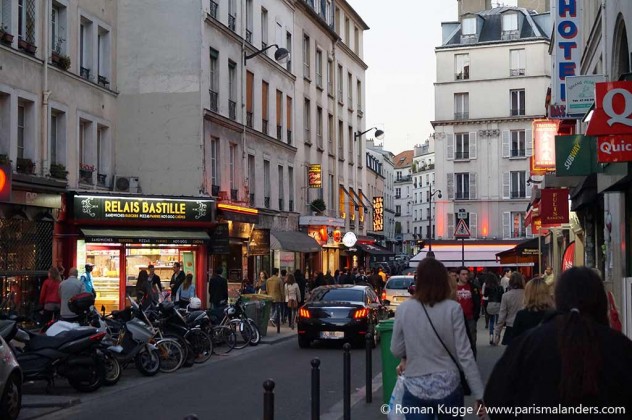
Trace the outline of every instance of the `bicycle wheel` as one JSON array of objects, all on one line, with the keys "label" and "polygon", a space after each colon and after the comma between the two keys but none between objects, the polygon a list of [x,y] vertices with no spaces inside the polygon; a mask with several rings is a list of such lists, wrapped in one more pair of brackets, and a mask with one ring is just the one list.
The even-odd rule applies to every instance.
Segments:
[{"label": "bicycle wheel", "polygon": [[234,319],[229,322],[230,328],[235,332],[236,340],[235,349],[242,349],[249,345],[252,337],[252,333],[250,327],[247,322],[240,319]]},{"label": "bicycle wheel", "polygon": [[250,345],[254,346],[258,345],[261,340],[261,335],[259,330],[257,326],[254,321],[250,318],[247,318],[247,322],[250,327],[252,334],[251,340],[250,341]]},{"label": "bicycle wheel", "polygon": [[226,326],[214,326],[211,331],[211,336],[213,343],[213,352],[216,354],[226,354],[230,352],[235,347],[236,341],[236,336],[234,331],[230,327]]},{"label": "bicycle wheel", "polygon": [[177,340],[170,338],[164,338],[157,341],[154,345],[157,347],[160,358],[160,371],[164,373],[171,373],[176,371],[183,364],[185,355],[181,345],[179,344]]},{"label": "bicycle wheel", "polygon": [[208,334],[203,331],[199,329],[192,329],[186,334],[186,338],[189,342],[195,355],[193,359],[194,363],[203,363],[207,361],[211,356],[213,351],[213,344],[211,339]]}]

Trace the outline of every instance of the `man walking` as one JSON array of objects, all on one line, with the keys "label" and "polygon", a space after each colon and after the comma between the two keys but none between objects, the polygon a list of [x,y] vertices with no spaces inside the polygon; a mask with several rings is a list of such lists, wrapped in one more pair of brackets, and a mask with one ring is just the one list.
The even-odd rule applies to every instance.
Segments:
[{"label": "man walking", "polygon": [[286,301],[285,303],[285,286],[287,283],[287,270],[285,269],[280,270],[281,278],[280,276],[281,282],[281,292],[283,295],[283,300],[281,316],[282,320],[282,324],[285,324],[287,321],[289,310],[287,303]]},{"label": "man walking", "polygon": [[457,300],[460,304],[465,315],[467,323],[467,327],[470,333],[470,338],[474,352],[474,356],[476,357],[476,326],[480,313],[480,292],[479,288],[471,284],[469,276],[469,269],[465,267],[461,267],[458,274],[457,293]]},{"label": "man walking", "polygon": [[209,299],[211,310],[222,306],[226,304],[228,299],[228,292],[227,279],[222,276],[223,268],[221,267],[216,267],[214,273],[209,282]]},{"label": "man walking", "polygon": [[155,268],[153,264],[148,264],[148,281],[151,287],[151,297],[153,304],[157,304],[159,300],[159,295],[162,291],[161,279],[159,275],[155,274]]},{"label": "man walking", "polygon": [[171,293],[171,297],[172,301],[175,299],[176,293],[178,289],[185,279],[185,273],[181,270],[181,266],[179,262],[174,262],[173,267],[173,272],[170,282]]},{"label": "man walking", "polygon": [[78,315],[71,311],[68,306],[68,300],[79,293],[87,292],[85,285],[82,281],[77,278],[78,274],[77,268],[73,267],[69,271],[69,277],[61,282],[59,286],[59,293],[61,300],[60,316],[61,320],[71,322],[75,321]]},{"label": "man walking", "polygon": [[92,272],[94,265],[95,264],[87,263],[85,265],[85,272],[83,275],[82,274],[80,279],[83,284],[85,288],[85,291],[92,294],[96,297],[96,293],[94,289],[91,272]]},{"label": "man walking", "polygon": [[271,277],[267,279],[266,284],[266,293],[273,299],[274,305],[273,310],[270,321],[276,327],[276,322],[280,322],[281,311],[283,310],[284,301],[283,292],[283,285],[281,279],[278,277],[279,273],[279,268],[273,268]]}]

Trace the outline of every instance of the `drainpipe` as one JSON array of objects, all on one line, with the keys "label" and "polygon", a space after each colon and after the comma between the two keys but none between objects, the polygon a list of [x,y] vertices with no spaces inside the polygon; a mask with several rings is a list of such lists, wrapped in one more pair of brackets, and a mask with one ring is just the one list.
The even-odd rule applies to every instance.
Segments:
[{"label": "drainpipe", "polygon": [[607,17],[607,13],[606,0],[602,0],[601,3],[602,20],[603,42],[603,47],[602,51],[603,59],[603,64],[604,68],[603,70],[607,80],[609,80],[609,76],[611,72],[611,67],[610,63],[608,59],[608,34]]},{"label": "drainpipe", "polygon": [[51,92],[48,89],[48,75],[49,35],[49,20],[50,12],[49,10],[50,2],[45,0],[44,4],[45,14],[44,22],[42,50],[44,55],[43,78],[42,110],[41,123],[40,159],[41,162],[39,172],[40,176],[44,176],[49,165],[48,154],[48,118],[49,102],[48,100]]}]

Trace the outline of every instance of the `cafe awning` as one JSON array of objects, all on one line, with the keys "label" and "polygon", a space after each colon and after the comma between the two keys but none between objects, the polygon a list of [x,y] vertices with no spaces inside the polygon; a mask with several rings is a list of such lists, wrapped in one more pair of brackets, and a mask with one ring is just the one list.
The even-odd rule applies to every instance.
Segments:
[{"label": "cafe awning", "polygon": [[86,242],[99,243],[127,243],[131,244],[135,243],[146,244],[202,244],[211,239],[205,231],[195,230],[157,230],[115,229],[81,228]]},{"label": "cafe awning", "polygon": [[[464,261],[463,262],[462,247],[460,244],[453,244],[445,245],[433,244],[433,250],[436,259],[440,261],[447,267],[458,267],[462,265],[477,267],[497,267],[502,265],[497,259],[496,254],[511,249],[515,246],[515,242],[503,244],[499,243],[493,244],[471,244],[465,243]],[[411,267],[416,267],[418,263],[424,259],[429,249],[425,248],[411,259],[409,265]]]},{"label": "cafe awning", "polygon": [[390,250],[374,244],[360,243],[356,243],[355,247],[362,250],[367,253],[374,255],[394,255],[394,252]]},{"label": "cafe awning", "polygon": [[316,240],[310,236],[302,232],[296,231],[271,231],[271,249],[278,250],[308,253],[317,252],[322,249]]},{"label": "cafe awning", "polygon": [[514,247],[510,249],[497,253],[496,256],[500,258],[511,256],[518,256],[522,257],[533,256],[538,256],[538,237],[534,237],[536,238],[529,239],[518,244]]}]

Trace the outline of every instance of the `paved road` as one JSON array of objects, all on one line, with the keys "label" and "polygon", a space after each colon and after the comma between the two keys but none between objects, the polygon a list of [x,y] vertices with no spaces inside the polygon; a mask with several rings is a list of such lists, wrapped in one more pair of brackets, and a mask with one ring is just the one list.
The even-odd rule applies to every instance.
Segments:
[{"label": "paved road", "polygon": [[[299,349],[295,339],[273,345],[262,345],[221,358],[216,356],[206,364],[151,378],[142,378],[132,369],[127,369],[121,382],[115,387],[103,389],[92,395],[79,395],[82,401],[79,405],[46,415],[46,419],[134,420],[143,419],[180,419],[187,414],[195,413],[202,419],[262,418],[263,381],[270,377],[276,382],[275,395],[275,419],[310,418],[310,360],[318,356],[321,361],[321,412],[326,413],[342,399],[343,379],[342,375],[343,353],[340,345],[317,346],[310,349]],[[352,393],[365,385],[365,353],[363,349],[353,349],[352,354]],[[69,395],[74,392],[62,382],[57,387],[57,392]],[[377,375],[381,365],[378,348],[373,352]]]}]

